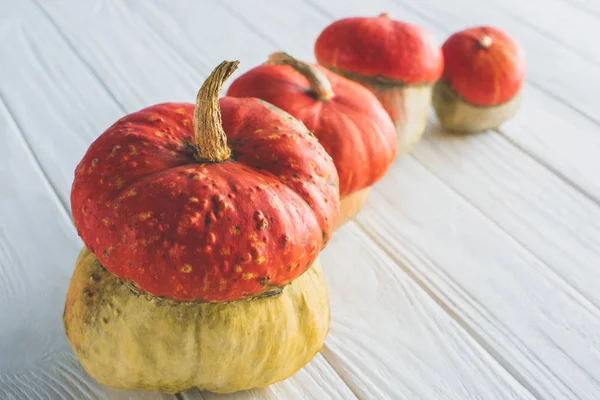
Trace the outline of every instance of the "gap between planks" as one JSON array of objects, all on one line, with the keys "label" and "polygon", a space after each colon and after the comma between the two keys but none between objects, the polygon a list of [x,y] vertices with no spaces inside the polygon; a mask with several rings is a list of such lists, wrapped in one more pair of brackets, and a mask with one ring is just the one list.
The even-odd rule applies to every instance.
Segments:
[{"label": "gap between planks", "polygon": [[581,4],[580,0],[575,1],[565,0],[560,0],[564,3],[566,3],[575,8],[582,11],[594,16],[600,18],[600,8],[597,9],[599,10],[591,9],[586,7]]},{"label": "gap between planks", "polygon": [[[449,306],[438,296],[437,296],[433,290],[409,268],[405,267],[404,263],[392,252],[366,229],[360,221],[353,219],[352,222],[356,224],[363,233],[374,243],[422,290],[445,312],[472,338],[480,345],[482,349],[486,352],[525,389],[536,398],[543,398],[533,386],[528,383],[527,379],[516,370],[509,361],[504,358],[499,352],[476,332]],[[432,263],[429,259],[428,262]]]},{"label": "gap between planks", "polygon": [[500,128],[495,128],[490,131],[498,135],[504,139],[515,148],[527,155],[538,164],[542,166],[575,190],[583,195],[586,199],[600,207],[600,199],[596,197],[586,189],[584,189],[563,173],[536,155],[529,152],[507,134]]},{"label": "gap between planks", "polygon": [[41,4],[36,0],[30,0],[40,11],[50,23],[68,47],[99,83],[108,95],[124,114],[126,110],[125,106],[123,105],[100,77],[95,69],[81,55],[73,44],[66,35],[59,27],[56,22]]},{"label": "gap between planks", "polygon": [[478,214],[489,224],[501,231],[510,241],[514,243],[517,248],[520,248],[537,261],[548,269],[551,273],[562,285],[566,289],[565,292],[576,302],[586,309],[600,318],[600,307],[596,304],[584,294],[579,291],[561,275],[558,273],[521,241],[513,236],[501,225],[489,216],[466,196],[441,178],[440,176],[413,154],[408,154],[412,159],[420,165],[439,182],[445,187],[458,197]]},{"label": "gap between planks", "polygon": [[34,151],[26,137],[19,123],[14,116],[10,108],[4,99],[2,93],[0,93],[0,111],[3,111],[8,123],[12,125],[17,133],[21,142],[27,153],[31,158],[36,170],[37,170],[47,188],[51,192],[51,196],[54,200],[56,204],[61,211],[61,215],[66,218],[70,227],[74,228],[72,217],[67,204],[65,204],[59,195],[57,190],[52,183]]},{"label": "gap between planks", "polygon": [[547,37],[552,39],[564,49],[578,55],[583,59],[584,59],[591,64],[593,64],[600,67],[600,63],[594,59],[586,58],[586,54],[582,52],[578,49],[570,47],[569,45],[563,42],[561,38],[554,35],[534,25],[527,24],[525,19],[509,10],[499,5],[496,6],[517,21],[525,26],[541,35],[547,36]]}]

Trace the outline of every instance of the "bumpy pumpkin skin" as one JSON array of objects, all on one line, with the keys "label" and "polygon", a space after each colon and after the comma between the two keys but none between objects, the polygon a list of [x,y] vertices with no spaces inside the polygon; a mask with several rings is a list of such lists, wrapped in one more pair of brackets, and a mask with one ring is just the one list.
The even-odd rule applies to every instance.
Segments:
[{"label": "bumpy pumpkin skin", "polygon": [[219,393],[225,393],[265,386],[291,376],[311,359],[321,348],[328,332],[330,314],[327,291],[318,259],[311,268],[273,297],[222,303],[181,302],[142,294],[134,290],[102,266],[96,257],[84,248],[79,255],[68,292],[63,320],[70,343],[84,369],[99,382],[116,388],[154,390],[170,393],[180,392],[194,387]]},{"label": "bumpy pumpkin skin", "polygon": [[398,137],[398,154],[404,154],[410,151],[423,135],[431,100],[431,93],[433,85],[441,75],[444,63],[441,51],[432,35],[420,27],[392,19],[386,14],[374,17],[345,18],[332,23],[319,36],[315,44],[315,54],[318,62],[336,73],[358,82],[369,88],[380,101],[394,122]]},{"label": "bumpy pumpkin skin", "polygon": [[241,99],[226,97],[219,100],[222,123],[233,157],[222,163],[202,163],[195,160],[192,122],[195,105],[187,103],[168,103],[152,106],[124,117],[108,129],[91,145],[76,170],[71,195],[71,205],[75,224],[85,244],[101,261],[106,268],[121,278],[135,282],[143,291],[175,300],[229,301],[251,297],[289,283],[308,269],[329,239],[337,220],[339,209],[338,176],[331,158],[304,125],[276,107],[257,99]]},{"label": "bumpy pumpkin skin", "polygon": [[525,78],[526,62],[523,50],[518,43],[505,33],[495,28],[483,26],[470,28],[456,33],[447,39],[442,48],[445,60],[443,76],[434,89],[433,104],[440,123],[449,130],[463,132],[475,132],[499,127],[503,122],[511,118],[518,110],[521,100],[521,89]]}]

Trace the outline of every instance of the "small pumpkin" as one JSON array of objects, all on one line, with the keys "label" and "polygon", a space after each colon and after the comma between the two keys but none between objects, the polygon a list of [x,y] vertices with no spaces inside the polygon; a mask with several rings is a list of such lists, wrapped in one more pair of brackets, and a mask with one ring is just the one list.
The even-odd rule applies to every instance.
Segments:
[{"label": "small pumpkin", "polygon": [[361,17],[345,18],[334,22],[325,28],[318,37],[315,44],[315,53],[317,61],[331,70],[343,76],[361,83],[373,91],[391,117],[396,127],[398,138],[398,154],[408,153],[423,135],[431,102],[431,93],[433,85],[441,75],[443,68],[443,59],[441,50],[432,35],[419,26],[392,19],[389,14],[385,13],[377,17]]},{"label": "small pumpkin", "polygon": [[470,28],[454,34],[447,39],[442,48],[445,60],[445,68],[441,79],[434,89],[433,103],[438,119],[443,126],[450,130],[462,132],[472,132],[495,128],[515,114],[519,107],[521,99],[521,90],[525,76],[526,63],[523,50],[510,36],[496,28],[484,26]]},{"label": "small pumpkin", "polygon": [[341,208],[338,227],[350,219],[357,213],[367,199],[369,188],[382,177],[391,164],[396,154],[396,141],[393,123],[373,94],[360,85],[337,75],[320,66],[310,64],[299,60],[285,53],[279,52],[271,55],[268,62],[256,67],[237,78],[228,89],[227,95],[237,97],[257,97],[285,110],[305,124],[315,135],[326,150],[332,157],[338,172],[341,203]]},{"label": "small pumpkin", "polygon": [[237,67],[238,62],[224,62],[214,70],[201,87],[195,104],[169,103],[155,105],[129,115],[116,122],[92,144],[77,167],[71,195],[73,219],[86,248],[81,252],[70,284],[65,307],[64,326],[71,345],[85,370],[101,383],[118,388],[159,390],[172,393],[197,387],[218,392],[228,392],[264,386],[292,375],[320,350],[328,330],[329,312],[327,293],[317,257],[331,235],[339,211],[338,176],[330,156],[301,122],[266,102],[255,99],[217,98],[223,83]]}]

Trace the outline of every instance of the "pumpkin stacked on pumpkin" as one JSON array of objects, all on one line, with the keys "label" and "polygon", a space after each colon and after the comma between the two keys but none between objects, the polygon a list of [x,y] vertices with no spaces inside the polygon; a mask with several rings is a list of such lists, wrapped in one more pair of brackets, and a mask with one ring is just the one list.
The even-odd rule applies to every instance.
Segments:
[{"label": "pumpkin stacked on pumpkin", "polygon": [[67,295],[64,318],[67,336],[84,369],[99,382],[118,388],[159,390],[172,393],[195,387],[219,392],[229,392],[263,386],[288,377],[310,360],[320,349],[328,331],[329,309],[327,291],[317,256],[330,237],[339,213],[338,177],[332,159],[304,125],[276,107],[256,99],[217,98],[223,82],[237,68],[237,62],[224,62],[213,71],[200,90],[196,104],[162,103],[124,117],[102,134],[90,147],[76,169],[71,198],[74,222],[87,248],[80,253]]}]

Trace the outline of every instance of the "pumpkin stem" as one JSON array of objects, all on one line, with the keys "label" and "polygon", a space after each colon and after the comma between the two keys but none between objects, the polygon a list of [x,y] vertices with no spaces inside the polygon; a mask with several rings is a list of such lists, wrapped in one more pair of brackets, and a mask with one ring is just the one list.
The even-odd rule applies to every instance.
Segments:
[{"label": "pumpkin stem", "polygon": [[491,37],[487,35],[483,34],[479,39],[479,44],[482,48],[486,49],[490,47],[493,41]]},{"label": "pumpkin stem", "polygon": [[330,82],[322,72],[312,65],[297,59],[283,52],[277,52],[270,55],[269,58],[268,63],[276,65],[288,65],[304,76],[309,81],[311,90],[317,99],[321,101],[329,101],[334,95]]},{"label": "pumpkin stem", "polygon": [[219,103],[219,95],[223,84],[233,73],[238,67],[240,61],[224,61],[216,67],[204,82],[197,95],[193,121],[193,125],[196,147],[196,157],[199,162],[210,162],[217,163],[225,161],[231,156],[231,151],[227,144],[227,138],[222,126],[222,122]]}]

